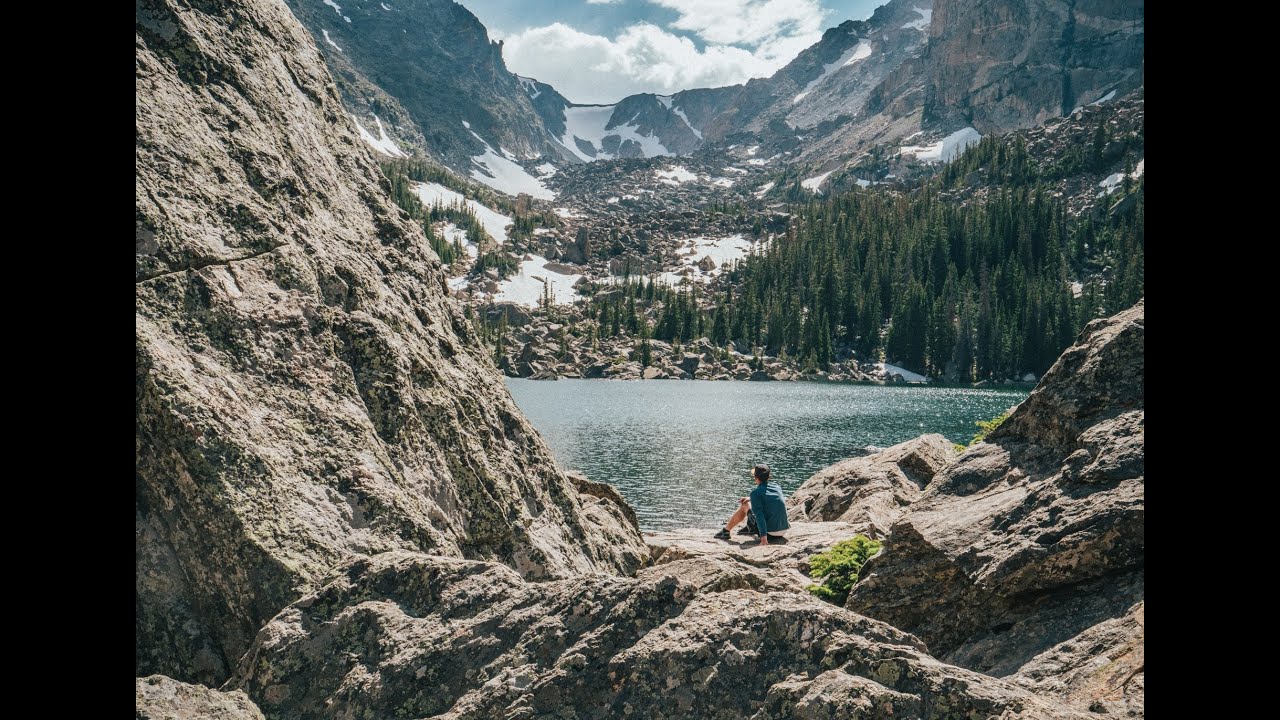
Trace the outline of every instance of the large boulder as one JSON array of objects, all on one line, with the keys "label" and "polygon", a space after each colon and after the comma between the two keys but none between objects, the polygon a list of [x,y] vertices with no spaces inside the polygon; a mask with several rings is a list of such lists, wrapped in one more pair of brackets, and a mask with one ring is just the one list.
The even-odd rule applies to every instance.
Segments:
[{"label": "large boulder", "polygon": [[135,691],[136,720],[264,720],[262,713],[242,690],[223,692],[201,685],[184,683],[162,675],[135,678]]},{"label": "large boulder", "polygon": [[504,565],[395,551],[355,562],[328,584],[281,612],[258,636],[235,681],[273,718],[433,716],[444,718],[541,717],[610,718],[791,718],[799,708],[826,707],[826,716],[969,718],[1015,713],[1022,718],[1078,717],[1007,682],[943,664],[927,656],[918,640],[892,627],[798,593],[757,590],[763,573],[748,566],[687,560],[646,569],[633,579],[597,575],[531,584]]},{"label": "large boulder", "polygon": [[962,666],[1001,676],[1015,673],[1036,656],[1098,624],[1123,616],[1144,596],[1144,303],[1087,327],[1078,343],[1064,352],[1039,385],[1002,426],[939,472],[922,496],[893,527],[884,551],[863,568],[863,578],[851,592],[847,606],[920,636],[936,656]]},{"label": "large boulder", "polygon": [[877,537],[886,536],[892,525],[905,511],[908,505],[919,499],[924,488],[941,468],[957,457],[953,443],[939,433],[919,437],[866,456],[846,459],[817,472],[803,483],[788,499],[789,511],[795,518],[813,521],[843,521]]},{"label": "large boulder", "polygon": [[398,548],[503,562],[530,579],[631,569],[646,551],[637,531],[623,523],[602,536],[570,481],[558,470],[546,445],[518,411],[461,309],[448,296],[441,268],[424,235],[390,200],[390,187],[344,109],[316,46],[282,3],[260,0],[192,4],[173,0],[140,0],[136,5],[135,506],[136,672],[213,683],[222,681],[263,624],[351,558]]}]

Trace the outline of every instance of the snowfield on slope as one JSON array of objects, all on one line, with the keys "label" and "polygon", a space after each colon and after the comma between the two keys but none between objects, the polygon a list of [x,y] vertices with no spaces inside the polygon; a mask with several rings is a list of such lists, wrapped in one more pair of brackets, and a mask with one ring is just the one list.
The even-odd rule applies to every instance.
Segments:
[{"label": "snowfield on slope", "polygon": [[560,268],[565,267],[552,262],[541,256],[530,255],[529,259],[521,261],[518,273],[499,283],[497,292],[492,297],[493,302],[507,302],[531,308],[539,307],[548,285],[554,297],[554,303],[558,305],[571,304],[574,298],[574,286],[584,275],[560,272]]},{"label": "snowfield on slope", "polygon": [[512,218],[497,212],[471,199],[466,198],[455,191],[435,183],[416,183],[412,189],[427,208],[437,204],[448,206],[460,203],[472,212],[480,222],[485,231],[499,243],[505,245],[508,241],[506,227],[514,222]]},{"label": "snowfield on slope", "polygon": [[360,122],[354,114],[350,116],[355,123],[362,140],[378,152],[393,157],[408,157],[398,146],[394,141],[387,136],[380,120],[376,115],[373,116],[378,130],[378,137],[374,137]]},{"label": "snowfield on slope", "polygon": [[[586,105],[581,106],[567,106],[564,111],[566,132],[560,141],[565,148],[587,162],[599,159],[614,159],[615,155],[604,151],[604,137],[619,136],[620,144],[630,140],[640,146],[643,157],[674,156],[656,137],[638,134],[638,127],[628,122],[606,129],[613,117],[615,105],[602,106]],[[575,138],[590,145],[594,155],[583,150]]]},{"label": "snowfield on slope", "polygon": [[808,83],[804,89],[792,99],[792,103],[797,104],[804,98],[816,87],[840,69],[854,64],[871,56],[872,48],[869,42],[862,40],[850,48],[832,63],[825,64],[823,70],[818,77]]},{"label": "snowfield on slope", "polygon": [[974,127],[966,127],[951,134],[931,145],[917,146],[905,146],[899,149],[902,154],[912,154],[921,162],[927,163],[942,162],[949,162],[957,156],[970,145],[977,143],[982,137]]}]

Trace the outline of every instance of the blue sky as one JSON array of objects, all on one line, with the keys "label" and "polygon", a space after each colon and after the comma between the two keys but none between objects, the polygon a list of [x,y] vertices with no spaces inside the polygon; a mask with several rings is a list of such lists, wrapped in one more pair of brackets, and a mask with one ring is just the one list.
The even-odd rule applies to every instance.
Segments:
[{"label": "blue sky", "polygon": [[458,0],[485,24],[493,38],[504,40],[504,58],[512,71],[550,83],[576,103],[608,103],[637,92],[669,93],[688,88],[726,85],[769,75],[819,39],[824,30],[848,19],[863,19],[887,0]]}]

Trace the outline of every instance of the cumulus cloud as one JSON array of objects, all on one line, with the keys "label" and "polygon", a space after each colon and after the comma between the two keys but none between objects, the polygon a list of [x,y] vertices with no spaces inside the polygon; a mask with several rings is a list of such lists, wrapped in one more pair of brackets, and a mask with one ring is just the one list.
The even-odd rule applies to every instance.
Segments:
[{"label": "cumulus cloud", "polygon": [[827,11],[822,8],[818,0],[649,0],[653,4],[676,11],[678,16],[672,28],[694,32],[709,43],[756,46],[767,45],[782,39],[799,35],[821,34]]},{"label": "cumulus cloud", "polygon": [[[571,101],[579,103],[610,103],[634,93],[651,92],[666,94],[686,89],[737,84],[754,77],[767,77],[821,37],[826,11],[814,0],[649,0],[678,13],[669,30],[650,23],[631,24],[613,38],[583,32],[562,23],[528,29],[505,37],[505,58],[512,71],[551,83]],[[691,38],[670,30],[690,32],[703,41],[701,49]]]}]

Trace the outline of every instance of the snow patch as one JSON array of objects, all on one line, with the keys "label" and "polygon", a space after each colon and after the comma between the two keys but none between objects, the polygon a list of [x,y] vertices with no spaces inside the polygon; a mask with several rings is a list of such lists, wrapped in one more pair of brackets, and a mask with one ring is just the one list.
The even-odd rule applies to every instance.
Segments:
[{"label": "snow patch", "polygon": [[327,43],[340,52],[342,52],[342,48],[335,43],[331,38],[327,29],[323,29],[322,32],[324,38]]},{"label": "snow patch", "polygon": [[456,243],[462,246],[464,250],[473,261],[477,259],[479,254],[479,248],[477,244],[469,241],[465,230],[456,226],[452,223],[448,223],[443,227],[442,232],[446,240],[451,243]]},{"label": "snow patch", "polygon": [[694,127],[682,108],[674,108],[673,111],[676,115],[682,119],[682,120],[690,130],[699,140],[703,140],[703,135],[701,131],[695,127]]},{"label": "snow patch", "polygon": [[698,179],[698,176],[679,164],[669,169],[655,171],[658,181],[670,185],[678,185],[684,182],[694,181]]},{"label": "snow patch", "polygon": [[531,100],[535,100],[540,96],[541,92],[537,87],[537,83],[534,79],[516,75],[517,78],[526,92],[529,96]]},{"label": "snow patch", "polygon": [[355,123],[362,140],[380,153],[393,157],[407,157],[406,153],[399,149],[395,142],[386,135],[384,128],[379,118],[375,114],[374,117],[378,131],[378,136],[376,137],[363,127],[356,115],[350,115]]},{"label": "snow patch", "polygon": [[[1114,193],[1121,185],[1125,178],[1125,174],[1122,172],[1111,174],[1099,182],[1099,186],[1104,190],[1098,193],[1099,197]],[[1135,180],[1144,174],[1145,157],[1137,165],[1134,170],[1128,177]]]},{"label": "snow patch", "polygon": [[792,99],[792,104],[798,103],[805,97],[818,85],[841,68],[853,64],[870,56],[872,48],[870,44],[865,41],[861,41],[848,50],[833,62],[825,65],[821,74],[816,78],[808,83],[804,89]]},{"label": "snow patch", "polygon": [[567,304],[572,302],[574,285],[584,277],[580,274],[564,274],[555,269],[546,268],[549,262],[545,257],[531,255],[530,259],[522,261],[516,274],[498,284],[498,292],[493,295],[493,302],[508,302],[528,307],[536,308],[540,305],[546,289],[550,289],[554,296],[555,304]]},{"label": "snow patch", "polygon": [[[695,237],[684,240],[682,248],[677,250],[677,254],[681,259],[681,266],[674,271],[663,272],[657,277],[658,281],[676,286],[686,279],[704,281],[721,273],[726,265],[745,258],[749,253],[753,242],[740,234],[721,238]],[[709,256],[716,265],[712,271],[703,271],[698,267],[698,263]]]},{"label": "snow patch", "polygon": [[656,99],[667,109],[669,110],[672,108],[673,96],[655,95]]},{"label": "snow patch", "polygon": [[1095,106],[1103,104],[1113,99],[1116,95],[1116,91],[1113,89],[1098,99],[1088,104],[1091,106]]},{"label": "snow patch", "polygon": [[576,212],[569,208],[562,207],[558,207],[553,210],[559,217],[567,219],[581,218],[585,216]]},{"label": "snow patch", "polygon": [[920,15],[920,17],[901,26],[901,29],[915,29],[922,32],[927,32],[929,26],[931,22],[932,14],[932,9],[925,9],[918,7],[913,7],[913,10]]},{"label": "snow patch", "polygon": [[833,170],[806,179],[801,182],[802,187],[811,191],[821,194],[820,185],[835,171]]},{"label": "snow patch", "polygon": [[980,140],[981,136],[973,127],[966,127],[947,136],[935,144],[923,146],[905,146],[899,149],[902,154],[913,154],[920,162],[931,163],[940,161],[945,163],[950,161],[966,148]]},{"label": "snow patch", "polygon": [[883,363],[877,363],[877,367],[888,375],[897,374],[901,375],[906,382],[915,383],[920,383],[927,382],[927,378],[924,376],[894,365]]},{"label": "snow patch", "polygon": [[771,190],[772,190],[775,185],[775,182],[771,181],[759,187],[754,193],[758,198],[762,197]]},{"label": "snow patch", "polygon": [[499,243],[505,245],[508,241],[506,227],[512,224],[512,218],[497,212],[471,199],[466,198],[456,191],[435,183],[418,183],[412,188],[423,203],[429,207],[439,204],[449,206],[460,203],[475,215],[487,233]]},{"label": "snow patch", "polygon": [[342,15],[341,7],[333,0],[323,0],[323,4],[332,7],[338,15]]},{"label": "snow patch", "polygon": [[730,188],[734,186],[735,182],[734,180],[726,177],[719,177],[711,179],[711,184],[719,187]]},{"label": "snow patch", "polygon": [[858,187],[863,188],[868,188],[871,184],[870,180],[860,179],[855,179],[855,183]]},{"label": "snow patch", "polygon": [[486,151],[481,155],[472,157],[472,163],[478,167],[472,169],[470,174],[472,178],[493,188],[511,195],[526,193],[537,199],[555,199],[555,193],[549,189],[517,163],[495,152],[489,144],[481,139]]},{"label": "snow patch", "polygon": [[557,168],[550,163],[545,162],[533,168],[538,172],[540,178],[548,178],[556,174]]},{"label": "snow patch", "polygon": [[[656,136],[638,134],[638,127],[630,122],[609,127],[616,105],[601,106],[585,105],[581,106],[567,106],[564,111],[565,135],[559,140],[563,146],[581,159],[588,162],[601,159],[614,159],[615,155],[604,150],[604,138],[612,136],[619,137],[619,146],[630,140],[640,147],[643,157],[673,156]],[[595,155],[583,151],[577,140],[583,141],[590,146]]]}]

